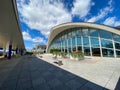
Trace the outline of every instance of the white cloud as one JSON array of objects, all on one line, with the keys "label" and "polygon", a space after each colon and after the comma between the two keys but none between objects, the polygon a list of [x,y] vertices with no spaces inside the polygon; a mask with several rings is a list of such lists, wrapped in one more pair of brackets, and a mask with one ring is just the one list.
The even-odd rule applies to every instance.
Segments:
[{"label": "white cloud", "polygon": [[42,37],[38,37],[32,38],[29,33],[24,31],[25,32],[22,32],[24,40],[29,41],[35,42],[44,43],[45,45],[46,41],[46,39],[45,41]]},{"label": "white cloud", "polygon": [[86,14],[87,16],[91,8],[92,5],[93,7],[94,3],[90,0],[75,0],[73,4],[72,13],[74,15],[78,15],[80,19],[81,18],[82,18],[86,16]]},{"label": "white cloud", "polygon": [[103,22],[105,25],[116,26],[120,25],[120,20],[119,22],[115,16],[113,17],[109,17]]},{"label": "white cloud", "polygon": [[109,13],[113,11],[112,2],[112,0],[111,0],[107,3],[109,4],[105,7],[106,8],[100,9],[99,13],[95,16],[94,16],[86,21],[89,22],[95,22],[103,18]]},{"label": "white cloud", "polygon": [[23,33],[22,31],[22,33],[24,40],[29,40],[27,41],[31,40],[31,35],[30,37],[29,33],[24,31]]},{"label": "white cloud", "polygon": [[29,0],[29,2],[27,3],[25,3],[25,0],[17,0],[18,10],[20,14],[20,16],[23,22],[27,24],[31,29],[36,29],[40,31],[41,33],[47,37],[48,37],[48,36],[50,32],[50,30],[52,27],[61,23],[70,22],[72,19],[71,15],[64,7],[63,3],[59,0]]}]

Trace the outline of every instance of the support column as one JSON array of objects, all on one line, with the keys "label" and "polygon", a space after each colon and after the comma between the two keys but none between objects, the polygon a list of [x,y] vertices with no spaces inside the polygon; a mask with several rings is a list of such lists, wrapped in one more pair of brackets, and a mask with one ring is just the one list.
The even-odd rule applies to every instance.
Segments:
[{"label": "support column", "polygon": [[83,36],[81,34],[81,38],[82,50],[83,55],[84,53],[84,49],[83,40]]},{"label": "support column", "polygon": [[90,36],[88,36],[89,40],[90,50],[90,56],[92,56],[92,49],[91,40]]},{"label": "support column", "polygon": [[117,58],[116,52],[115,43],[112,35],[112,40],[114,52],[114,57]]},{"label": "support column", "polygon": [[77,35],[75,38],[76,50],[77,51],[78,51],[78,47],[77,44],[78,46],[77,41]]},{"label": "support column", "polygon": [[18,54],[18,48],[16,48],[16,54]]},{"label": "support column", "polygon": [[22,57],[23,54],[23,50],[21,48],[20,53]]},{"label": "support column", "polygon": [[99,41],[100,49],[101,57],[103,57],[102,48],[100,35],[100,31],[99,34],[98,32],[99,36],[98,39],[99,37]]},{"label": "support column", "polygon": [[8,59],[11,59],[11,57],[12,45],[9,45],[8,57]]}]

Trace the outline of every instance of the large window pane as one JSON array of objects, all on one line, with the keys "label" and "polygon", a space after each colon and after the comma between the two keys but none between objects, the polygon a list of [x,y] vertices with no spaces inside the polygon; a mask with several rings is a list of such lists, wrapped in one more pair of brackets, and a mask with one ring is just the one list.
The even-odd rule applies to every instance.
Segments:
[{"label": "large window pane", "polygon": [[81,35],[81,29],[78,28],[76,31],[76,36],[80,37]]},{"label": "large window pane", "polygon": [[120,51],[116,51],[117,58],[118,57],[120,57]]},{"label": "large window pane", "polygon": [[78,51],[82,51],[82,46],[77,46]]},{"label": "large window pane", "polygon": [[100,31],[100,36],[101,38],[112,39],[112,33],[105,31]]},{"label": "large window pane", "polygon": [[113,34],[113,39],[118,42],[120,42],[120,36],[119,36],[115,34]]},{"label": "large window pane", "polygon": [[92,48],[92,55],[95,56],[101,56],[100,52],[100,48]]},{"label": "large window pane", "polygon": [[94,37],[98,37],[98,30],[90,29],[90,36]]},{"label": "large window pane", "polygon": [[76,31],[74,29],[72,32],[72,37],[75,37],[76,35]]},{"label": "large window pane", "polygon": [[106,57],[114,57],[114,51],[109,49],[102,49],[103,56]]},{"label": "large window pane", "polygon": [[71,32],[68,33],[68,38],[71,38]]},{"label": "large window pane", "polygon": [[71,52],[71,47],[68,47],[68,54],[72,53]]},{"label": "large window pane", "polygon": [[65,49],[67,46],[67,40],[65,40]]},{"label": "large window pane", "polygon": [[90,56],[90,47],[84,47],[84,55],[89,56]]},{"label": "large window pane", "polygon": [[71,39],[68,39],[68,46],[71,47]]},{"label": "large window pane", "polygon": [[65,40],[62,40],[62,47],[65,47]]},{"label": "large window pane", "polygon": [[74,36],[72,39],[72,46],[75,46],[76,44],[76,38]]},{"label": "large window pane", "polygon": [[120,43],[115,43],[115,47],[116,49],[120,49]]},{"label": "large window pane", "polygon": [[82,29],[82,35],[85,37],[89,35],[88,30],[89,29]]},{"label": "large window pane", "polygon": [[113,44],[112,41],[102,39],[101,42],[102,47],[109,48],[113,48]]},{"label": "large window pane", "polygon": [[76,51],[76,46],[73,46],[72,49],[72,51]]},{"label": "large window pane", "polygon": [[84,46],[89,47],[89,38],[88,37],[84,37],[83,40],[83,42]]},{"label": "large window pane", "polygon": [[82,44],[81,39],[81,37],[77,37],[77,45],[81,45]]},{"label": "large window pane", "polygon": [[91,46],[94,47],[99,47],[99,39],[97,38],[91,38]]}]

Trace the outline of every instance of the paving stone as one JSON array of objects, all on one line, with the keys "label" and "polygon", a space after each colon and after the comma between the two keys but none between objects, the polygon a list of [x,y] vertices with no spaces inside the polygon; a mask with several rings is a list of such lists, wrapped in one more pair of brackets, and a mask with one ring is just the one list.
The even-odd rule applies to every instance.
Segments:
[{"label": "paving stone", "polygon": [[62,84],[60,85],[59,85],[55,87],[52,88],[52,90],[70,90],[72,89],[63,84]]},{"label": "paving stone", "polygon": [[[65,84],[73,90],[76,90],[82,86],[82,84],[77,81],[73,79],[73,80],[68,81],[68,82]],[[83,88],[83,90],[84,90],[84,89]]]},{"label": "paving stone", "polygon": [[5,81],[1,86],[1,88],[0,90],[3,90],[1,89],[5,90],[15,90],[17,84],[17,80],[8,80],[10,81]]},{"label": "paving stone", "polygon": [[53,88],[57,86],[62,85],[62,81],[61,83],[58,79],[52,79],[54,80],[49,80],[51,81],[47,82],[50,87]]},{"label": "paving stone", "polygon": [[43,83],[45,83],[45,79],[43,78],[37,78],[32,80],[33,87],[35,87]]},{"label": "paving stone", "polygon": [[16,90],[16,88],[14,87],[0,87],[0,90]]},{"label": "paving stone", "polygon": [[34,71],[36,72],[31,72],[31,79],[35,79],[41,77],[42,76],[40,72],[38,71]]},{"label": "paving stone", "polygon": [[19,90],[30,88],[32,88],[32,82],[29,80],[25,82],[18,82],[17,84],[17,88],[18,90],[21,89]]},{"label": "paving stone", "polygon": [[[110,90],[108,89],[98,85],[91,82],[88,82],[88,83],[84,85],[84,86],[80,88],[82,90]],[[79,90],[80,89],[78,89],[78,90]]]},{"label": "paving stone", "polygon": [[49,86],[45,83],[43,83],[34,87],[34,90],[51,90]]},{"label": "paving stone", "polygon": [[46,72],[41,75],[45,78],[46,81],[54,80],[52,79],[57,78],[50,72]]},{"label": "paving stone", "polygon": [[74,80],[75,80],[83,85],[89,82],[87,81],[89,80],[84,79],[80,77],[75,77]]}]

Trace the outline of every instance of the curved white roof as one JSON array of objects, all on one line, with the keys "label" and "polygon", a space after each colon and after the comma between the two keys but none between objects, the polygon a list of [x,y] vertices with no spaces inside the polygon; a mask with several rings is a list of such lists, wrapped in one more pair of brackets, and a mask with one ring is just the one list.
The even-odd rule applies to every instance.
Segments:
[{"label": "curved white roof", "polygon": [[71,22],[73,23],[66,23],[58,25],[52,28],[52,30],[49,37],[47,47],[47,52],[49,47],[49,46],[55,37],[60,33],[64,31],[70,29],[68,28],[82,27],[94,28],[107,31],[113,33],[120,35],[120,30],[116,29],[112,27],[100,24],[91,23],[87,22],[75,22],[77,23]]}]

